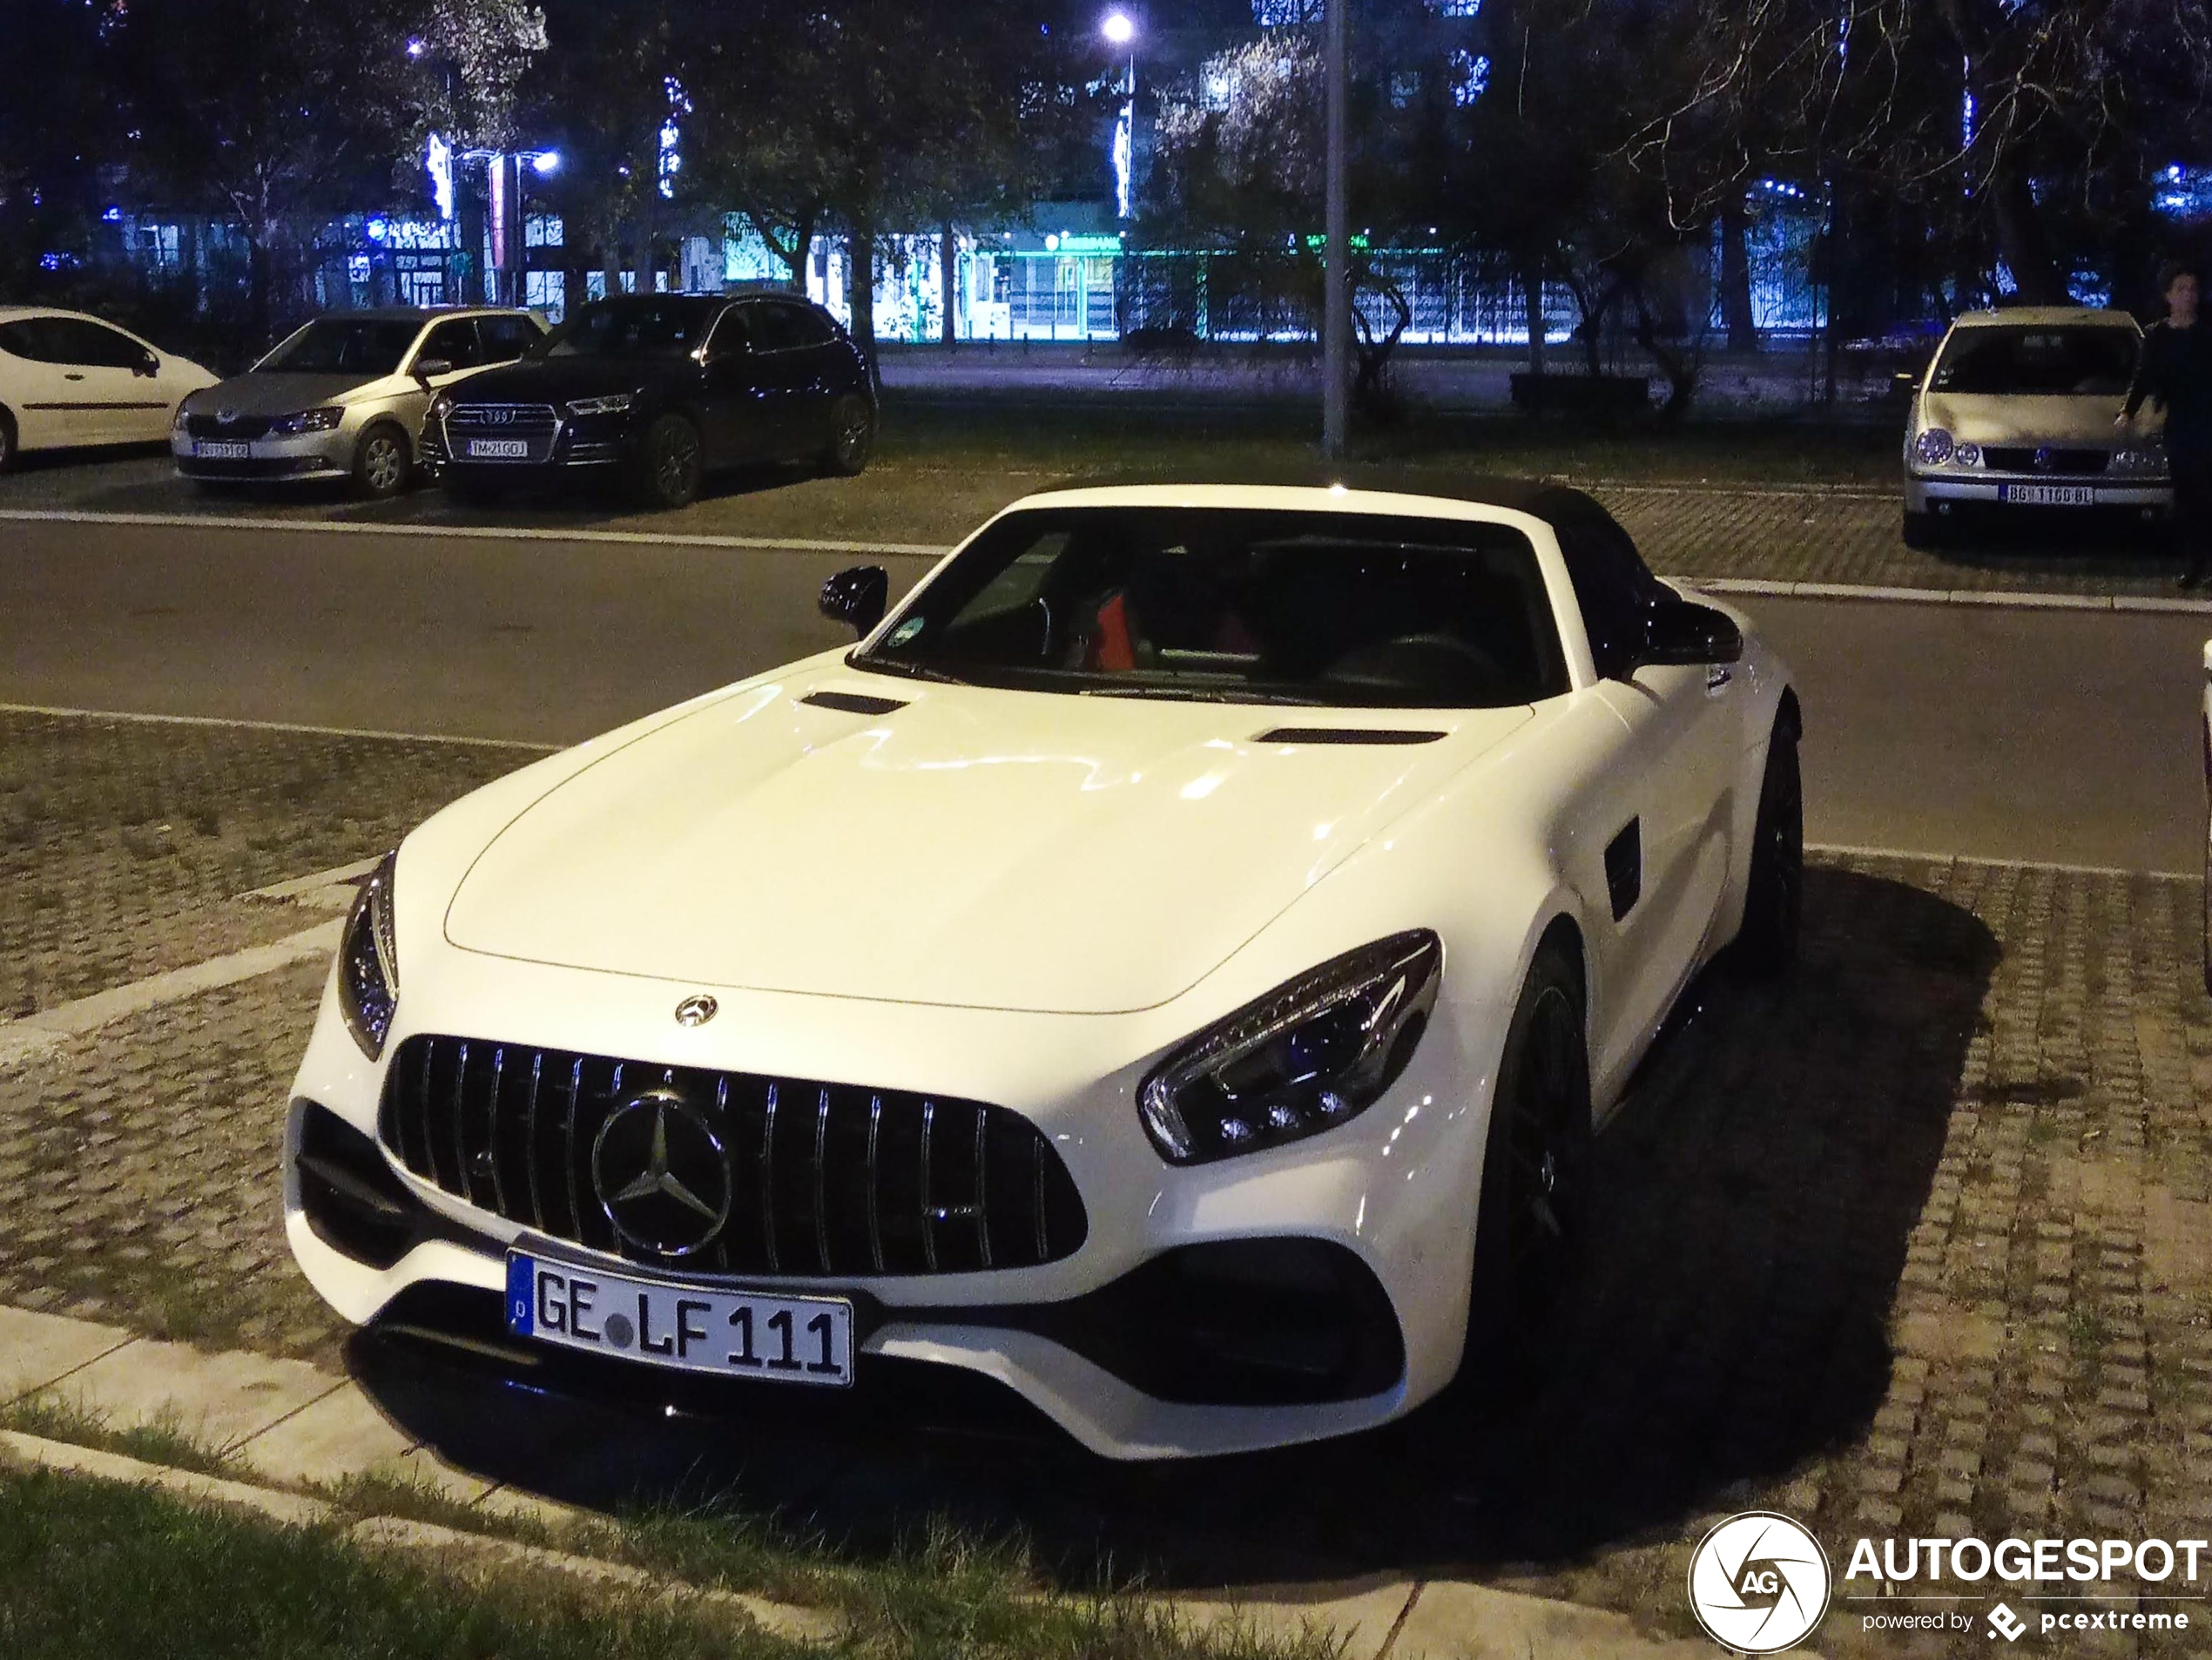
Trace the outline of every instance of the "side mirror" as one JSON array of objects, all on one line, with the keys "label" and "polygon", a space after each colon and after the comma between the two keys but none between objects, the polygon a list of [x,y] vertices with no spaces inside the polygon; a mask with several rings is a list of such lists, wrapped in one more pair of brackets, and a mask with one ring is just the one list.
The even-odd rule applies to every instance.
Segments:
[{"label": "side mirror", "polygon": [[1655,603],[1647,614],[1642,646],[1635,658],[1638,665],[1712,665],[1736,663],[1743,656],[1743,642],[1740,629],[1728,615],[1713,608],[1676,598],[1666,598]]},{"label": "side mirror", "polygon": [[823,585],[818,605],[823,617],[851,625],[858,637],[865,637],[880,622],[887,608],[888,589],[887,574],[883,567],[872,565],[851,567],[830,577]]},{"label": "side mirror", "polygon": [[453,373],[455,366],[450,361],[440,358],[418,359],[414,367],[413,375],[418,381],[426,382],[435,378]]},{"label": "side mirror", "polygon": [[138,363],[134,368],[134,375],[144,377],[151,378],[158,376],[160,368],[160,360],[152,351],[143,353]]}]

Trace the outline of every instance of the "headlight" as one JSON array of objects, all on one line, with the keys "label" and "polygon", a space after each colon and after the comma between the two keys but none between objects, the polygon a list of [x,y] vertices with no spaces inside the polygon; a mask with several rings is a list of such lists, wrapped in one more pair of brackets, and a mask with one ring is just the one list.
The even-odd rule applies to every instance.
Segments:
[{"label": "headlight", "polygon": [[568,412],[573,415],[583,416],[617,413],[628,410],[633,403],[635,395],[627,392],[573,401],[566,405]]},{"label": "headlight", "polygon": [[433,419],[442,422],[452,411],[455,407],[455,402],[449,395],[441,395],[430,405],[429,415]]},{"label": "headlight", "polygon": [[397,854],[388,854],[359,892],[345,926],[338,961],[338,996],[347,1029],[366,1056],[373,1062],[381,1056],[395,1010],[399,989],[392,886]]},{"label": "headlight", "polygon": [[2168,460],[2162,443],[2155,439],[2123,447],[2114,454],[2111,465],[2114,472],[2140,476],[2164,476],[2168,469]]},{"label": "headlight", "polygon": [[1930,465],[1940,465],[1952,458],[1954,448],[1952,435],[1946,428],[1932,428],[1922,432],[1915,442],[1914,455],[1921,462]]},{"label": "headlight", "polygon": [[1983,458],[1980,445],[1969,442],[1957,443],[1953,454],[1953,458],[1957,464],[1966,467],[1976,467],[1980,465]]},{"label": "headlight", "polygon": [[1138,1092],[1139,1117],[1156,1147],[1171,1164],[1199,1164],[1284,1144],[1345,1124],[1372,1103],[1403,1070],[1422,1036],[1439,990],[1442,953],[1437,935],[1425,929],[1395,935],[1326,962],[1232,1014],[1176,1051],[1146,1078]]},{"label": "headlight", "polygon": [[187,428],[188,415],[184,404],[180,402],[172,417],[172,431],[182,432]]},{"label": "headlight", "polygon": [[345,411],[340,407],[329,406],[286,415],[273,421],[270,428],[271,433],[291,435],[334,430],[341,423]]}]

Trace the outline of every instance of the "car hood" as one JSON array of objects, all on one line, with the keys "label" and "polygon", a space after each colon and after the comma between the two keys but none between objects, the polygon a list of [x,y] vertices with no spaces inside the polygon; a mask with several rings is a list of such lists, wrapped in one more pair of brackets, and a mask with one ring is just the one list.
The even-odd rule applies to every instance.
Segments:
[{"label": "car hood", "polygon": [[[2117,395],[2074,396],[2026,396],[1930,393],[1924,398],[1921,427],[1940,427],[1951,432],[1955,441],[1981,443],[2054,442],[2074,445],[2109,445],[2121,441],[2113,424],[2124,400]],[[2146,408],[2139,429],[2155,431],[2160,424],[2154,411]]]},{"label": "car hood", "polygon": [[391,377],[273,372],[249,373],[226,379],[192,395],[192,408],[196,414],[232,408],[243,416],[278,415],[342,402],[349,395]]},{"label": "car hood", "polygon": [[697,365],[685,358],[657,362],[623,358],[581,356],[527,359],[472,374],[455,392],[457,398],[533,402],[559,402],[664,385],[697,372]]},{"label": "car hood", "polygon": [[[1033,1011],[1112,1014],[1156,1006],[1190,989],[1367,840],[1533,716],[1531,710],[1359,712],[1078,697],[907,683],[840,668],[719,698],[614,752],[536,800],[484,847],[451,897],[444,927],[448,942],[469,952],[709,986]],[[1257,735],[1287,723],[1448,731],[1443,740],[1417,744],[1261,744]],[[900,699],[905,706],[878,716],[800,702],[812,691]]]}]

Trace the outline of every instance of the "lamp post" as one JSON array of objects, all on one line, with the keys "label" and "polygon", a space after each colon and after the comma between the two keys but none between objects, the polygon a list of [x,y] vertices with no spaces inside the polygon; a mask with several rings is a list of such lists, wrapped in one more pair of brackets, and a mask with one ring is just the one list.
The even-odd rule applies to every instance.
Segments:
[{"label": "lamp post", "polygon": [[1323,455],[1332,462],[1343,459],[1346,443],[1350,306],[1346,137],[1347,77],[1345,65],[1348,0],[1326,0],[1325,40],[1326,171],[1324,342]]},{"label": "lamp post", "polygon": [[1117,118],[1114,142],[1114,159],[1116,170],[1117,218],[1125,222],[1133,216],[1134,105],[1136,84],[1134,43],[1136,32],[1136,22],[1125,12],[1117,10],[1106,14],[1100,25],[1102,34],[1110,44],[1128,51],[1123,105]]}]

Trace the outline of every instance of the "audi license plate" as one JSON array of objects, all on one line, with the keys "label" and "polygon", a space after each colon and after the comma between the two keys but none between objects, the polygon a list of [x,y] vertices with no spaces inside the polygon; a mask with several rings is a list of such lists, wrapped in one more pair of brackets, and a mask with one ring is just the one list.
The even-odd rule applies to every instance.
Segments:
[{"label": "audi license plate", "polygon": [[853,1381],[853,1306],[846,1299],[726,1292],[598,1272],[516,1252],[508,1255],[507,1325],[511,1333],[554,1345],[687,1371],[824,1386],[846,1386]]},{"label": "audi license plate", "polygon": [[251,445],[244,442],[196,442],[192,447],[195,458],[214,460],[246,460],[251,457]]},{"label": "audi license plate", "polygon": [[526,459],[529,455],[529,442],[521,439],[470,439],[465,444],[466,455],[474,459]]},{"label": "audi license plate", "polygon": [[2092,506],[2095,504],[2094,489],[2088,486],[2007,483],[2000,485],[2000,500],[2006,503],[2027,505],[2064,506]]}]

